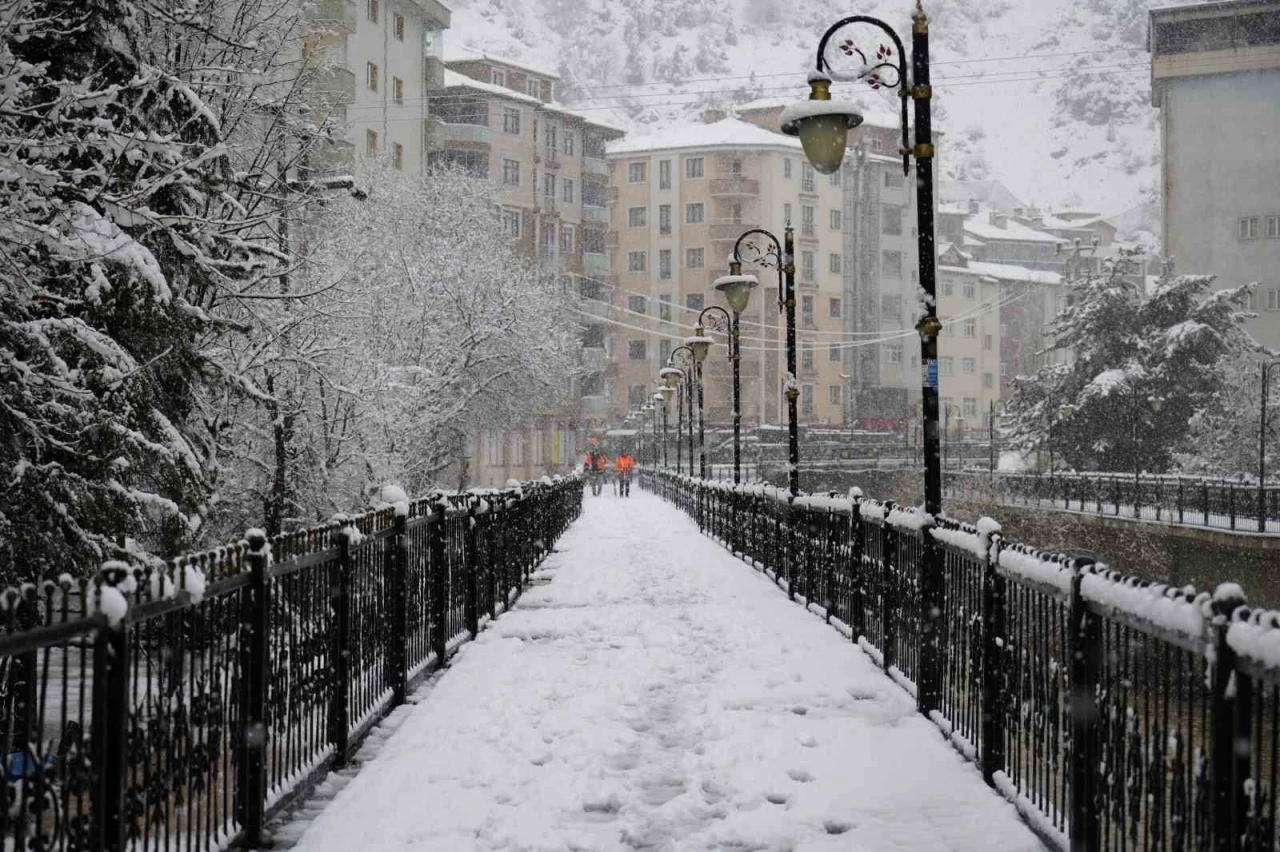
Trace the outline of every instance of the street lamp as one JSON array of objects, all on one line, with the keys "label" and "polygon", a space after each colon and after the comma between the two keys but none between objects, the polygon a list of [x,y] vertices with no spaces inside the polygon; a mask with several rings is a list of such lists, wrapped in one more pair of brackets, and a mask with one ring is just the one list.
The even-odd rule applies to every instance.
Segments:
[{"label": "street lamp", "polygon": [[1267,434],[1268,404],[1269,385],[1273,368],[1280,365],[1280,361],[1263,362],[1261,369],[1261,401],[1260,420],[1258,492],[1258,532],[1265,532],[1265,451]]},{"label": "street lamp", "polygon": [[[671,365],[669,358],[667,364],[659,370],[659,380],[665,385],[658,390],[665,393],[669,390],[677,393],[683,376],[683,371]],[[681,444],[680,440],[684,410],[684,393],[679,393],[677,400],[677,441],[676,445],[677,455],[677,474],[682,473]]]},{"label": "street lamp", "polygon": [[[639,411],[641,419],[641,437],[642,457],[652,465],[653,461],[649,453],[644,453],[645,429],[645,420],[653,416],[654,407],[651,402],[647,402],[640,406]],[[653,433],[650,428],[648,438],[653,439]],[[650,441],[651,444],[655,442]]]},{"label": "street lamp", "polygon": [[[918,0],[912,26],[912,71],[909,83],[904,45],[894,30],[879,19],[866,16],[845,17],[827,29],[819,41],[814,70],[809,74],[810,99],[787,107],[780,116],[782,133],[799,137],[812,166],[823,173],[834,173],[843,159],[849,129],[862,121],[852,103],[830,99],[830,86],[834,75],[867,83],[871,88],[894,87],[898,89],[904,175],[909,174],[911,157],[916,159],[917,185],[917,230],[922,316],[916,327],[921,339],[921,361],[923,384],[923,418],[925,445],[925,512],[936,517],[941,511],[941,479],[938,424],[937,336],[941,329],[936,312],[936,270],[934,216],[933,158],[928,36],[929,22]],[[886,45],[879,36],[871,41],[875,48],[866,53],[852,38],[842,38],[836,43],[840,53],[852,59],[855,67],[843,74],[831,66],[826,56],[829,42],[839,30],[856,25],[867,25],[880,31],[892,44]],[[907,100],[915,100],[915,145],[908,147]],[[935,683],[923,686],[922,706],[935,709]],[[925,566],[935,569],[936,550],[926,538]],[[926,626],[931,644],[936,644],[934,618]]]},{"label": "street lamp", "polygon": [[[661,438],[661,467],[668,468],[667,431],[668,403],[673,390],[664,386],[653,396],[655,404],[661,407],[661,421],[662,425]],[[656,436],[656,417],[655,419],[655,438]]]},{"label": "street lamp", "polygon": [[[1132,449],[1135,479],[1135,487],[1134,502],[1136,515],[1139,499],[1140,477],[1140,457],[1138,437],[1138,428],[1141,418],[1140,393],[1134,388],[1132,393],[1133,401]],[[1164,397],[1156,395],[1147,396],[1146,402],[1154,413],[1159,413],[1163,407]]]},{"label": "street lamp", "polygon": [[[753,255],[745,260],[757,265],[776,268],[778,272],[780,307],[785,308],[786,316],[787,376],[785,387],[788,411],[789,449],[788,482],[790,494],[794,497],[799,493],[799,464],[797,399],[799,392],[797,376],[796,353],[794,231],[788,221],[784,230],[784,241],[780,242],[776,236],[764,229],[754,229],[744,232],[736,241],[731,260],[740,263],[744,260],[742,249],[749,249]],[[763,250],[751,239],[756,234],[768,242]]]},{"label": "street lamp", "polygon": [[[729,266],[730,274],[716,279],[713,286],[724,295],[732,313],[729,320],[730,338],[730,357],[733,375],[733,389],[732,410],[734,445],[734,479],[735,485],[741,482],[740,466],[741,460],[740,433],[741,414],[740,385],[740,315],[748,306],[751,290],[759,285],[755,276],[741,274],[741,263],[731,259]],[[704,310],[699,318],[699,323],[708,311]]]},{"label": "street lamp", "polygon": [[[693,410],[694,396],[694,387],[698,365],[693,349],[686,345],[680,345],[673,349],[668,358],[668,364],[674,367],[676,355],[683,355],[688,362],[687,368],[681,369],[682,410],[688,410],[688,445],[687,450],[689,474],[694,476],[693,444],[693,436],[694,414]],[[678,445],[680,434],[678,429]]]},{"label": "street lamp", "polygon": [[[1090,243],[1086,248],[1078,237],[1074,239],[1070,255],[1064,263],[1063,282],[1074,280],[1074,273],[1079,267],[1083,253],[1096,254],[1100,241],[1099,236],[1095,233],[1091,235]],[[1059,242],[1054,244],[1055,256],[1061,256],[1065,251],[1063,243]]]},{"label": "street lamp", "polygon": [[697,389],[697,419],[698,423],[699,477],[705,481],[707,474],[706,467],[704,389],[702,367],[714,342],[704,335],[704,327],[700,318],[694,329],[695,334],[685,340],[685,345],[693,355],[693,367]]}]

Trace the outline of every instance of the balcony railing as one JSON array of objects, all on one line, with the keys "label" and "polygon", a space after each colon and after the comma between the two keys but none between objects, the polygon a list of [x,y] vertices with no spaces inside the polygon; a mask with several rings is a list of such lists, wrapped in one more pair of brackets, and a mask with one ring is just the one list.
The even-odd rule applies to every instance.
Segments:
[{"label": "balcony railing", "polygon": [[609,219],[609,214],[607,208],[601,205],[589,204],[584,203],[582,207],[582,220],[603,223],[608,223]]},{"label": "balcony railing", "polygon": [[608,177],[609,173],[609,169],[606,160],[596,157],[587,156],[583,158],[583,170],[585,174]]},{"label": "balcony railing", "polygon": [[743,178],[721,178],[710,180],[710,192],[713,197],[758,196],[760,191],[758,180]]},{"label": "balcony railing", "polygon": [[583,252],[583,267],[587,274],[595,274],[608,273],[610,268],[607,255],[604,253],[590,252]]},{"label": "balcony railing", "polygon": [[726,221],[713,221],[710,227],[710,236],[713,241],[719,241],[730,242],[735,241],[746,231],[756,226],[740,221],[724,220]]},{"label": "balcony railing", "polygon": [[491,145],[493,133],[488,126],[473,124],[440,122],[445,142],[448,143],[475,143],[487,145]]}]

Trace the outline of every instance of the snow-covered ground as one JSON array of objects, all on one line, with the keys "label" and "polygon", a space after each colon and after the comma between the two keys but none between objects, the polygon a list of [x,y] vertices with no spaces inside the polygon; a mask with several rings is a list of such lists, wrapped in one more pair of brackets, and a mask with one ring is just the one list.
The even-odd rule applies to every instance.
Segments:
[{"label": "snow-covered ground", "polygon": [[400,710],[379,752],[331,800],[285,831],[299,852],[396,852],[680,850],[980,850],[994,852],[1043,848],[1014,812],[914,709],[913,701],[840,634],[786,598],[773,584],[706,538],[680,513],[638,489],[631,498],[589,497],[585,511],[544,567],[553,582],[531,588],[517,606],[466,647],[418,705]]}]

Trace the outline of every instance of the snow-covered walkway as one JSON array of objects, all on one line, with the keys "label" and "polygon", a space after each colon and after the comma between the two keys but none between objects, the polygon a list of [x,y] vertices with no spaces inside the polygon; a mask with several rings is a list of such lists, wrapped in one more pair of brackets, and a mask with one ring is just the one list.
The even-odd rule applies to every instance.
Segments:
[{"label": "snow-covered walkway", "polygon": [[587,499],[583,514],[544,567],[552,582],[531,588],[519,603],[462,650],[452,666],[388,739],[378,755],[305,827],[296,852],[398,852],[684,850],[881,850],[1005,852],[1043,848],[1015,813],[944,740],[937,729],[915,713],[913,702],[845,638],[784,596],[765,578],[706,538],[682,514],[638,489],[628,501],[608,495]]}]

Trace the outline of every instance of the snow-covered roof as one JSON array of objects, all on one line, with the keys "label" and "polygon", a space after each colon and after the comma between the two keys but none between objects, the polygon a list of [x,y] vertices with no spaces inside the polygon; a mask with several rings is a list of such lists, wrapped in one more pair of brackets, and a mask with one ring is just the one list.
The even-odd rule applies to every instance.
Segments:
[{"label": "snow-covered roof", "polygon": [[1057,273],[1040,270],[1034,270],[1015,265],[989,262],[969,261],[966,267],[939,266],[939,270],[961,274],[969,274],[988,277],[1003,281],[1023,282],[1053,285],[1062,284],[1062,276]]},{"label": "snow-covered roof", "polygon": [[580,120],[595,126],[620,133],[626,133],[626,128],[607,120],[601,116],[576,110],[557,101],[542,104],[543,109],[552,113]]},{"label": "snow-covered roof", "polygon": [[964,231],[984,240],[1030,242],[1062,243],[1067,242],[1061,238],[1022,224],[1010,218],[1006,219],[1005,227],[1000,227],[990,222],[988,213],[985,211],[967,218],[964,224]]},{"label": "snow-covered roof", "polygon": [[740,148],[764,147],[800,151],[801,147],[799,140],[766,130],[755,125],[735,118],[729,118],[713,123],[699,123],[673,126],[644,135],[637,135],[609,144],[607,151],[609,155],[621,155],[660,150],[713,148],[711,147]]},{"label": "snow-covered roof", "polygon": [[953,202],[943,202],[938,204],[938,212],[941,214],[958,214],[967,216],[970,215],[969,208],[967,203]]},{"label": "snow-covered roof", "polygon": [[486,93],[540,106],[544,106],[543,102],[537,98],[500,86],[479,81],[455,71],[445,69],[443,78],[444,88],[450,88],[463,87]]},{"label": "snow-covered roof", "polygon": [[524,60],[518,60],[486,52],[478,49],[447,42],[443,52],[443,61],[447,64],[457,62],[487,61],[554,79],[560,79],[559,75],[548,67]]},{"label": "snow-covered roof", "polygon": [[[859,107],[865,124],[882,127],[898,128],[900,124],[900,115],[884,103],[864,98],[851,98]],[[808,98],[808,89],[797,89],[795,94],[757,99],[734,107],[739,112],[752,112],[783,108]]]}]

